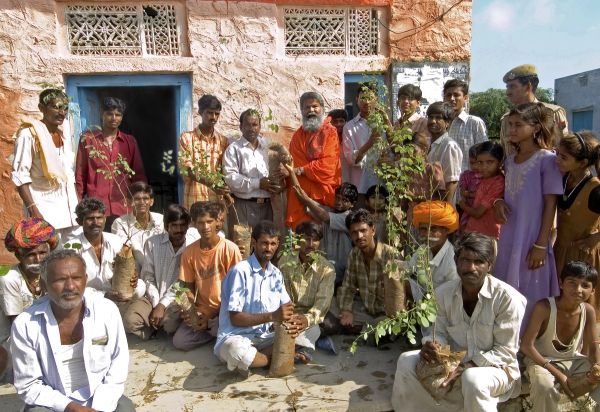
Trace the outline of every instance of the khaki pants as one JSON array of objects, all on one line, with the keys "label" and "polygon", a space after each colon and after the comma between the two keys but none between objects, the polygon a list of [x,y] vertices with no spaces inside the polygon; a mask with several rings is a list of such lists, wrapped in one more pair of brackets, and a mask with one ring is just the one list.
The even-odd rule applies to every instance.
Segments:
[{"label": "khaki pants", "polygon": [[218,325],[218,316],[209,321],[209,329],[205,331],[198,331],[188,326],[186,323],[182,322],[177,329],[173,337],[173,344],[176,349],[188,351],[212,341],[216,336],[216,329],[213,327],[214,335],[211,331],[211,324],[215,324]]},{"label": "khaki pants", "polygon": [[508,399],[520,389],[520,385],[510,381],[508,376],[504,370],[494,367],[475,367],[466,369],[461,376],[461,393],[458,389],[450,391],[446,399],[436,402],[420,383],[416,376],[415,369],[420,356],[420,351],[410,351],[402,354],[398,360],[394,381],[391,403],[395,411],[420,412],[440,411],[445,412],[461,411],[472,412],[487,412],[496,411],[498,402]]},{"label": "khaki pants", "polygon": [[322,325],[323,329],[324,335],[333,335],[346,333],[357,334],[364,330],[369,325],[375,326],[379,322],[385,318],[384,314],[374,316],[368,313],[364,305],[359,297],[355,297],[352,310],[353,314],[353,327],[346,327],[341,325],[339,318],[340,310],[336,299],[332,299],[330,309],[326,316]]},{"label": "khaki pants", "polygon": [[[150,301],[145,297],[134,299],[124,306],[122,313],[124,327],[126,332],[135,335],[141,339],[146,340],[150,337],[154,330],[149,321],[149,316],[153,308]],[[179,306],[173,303],[166,308],[164,317],[161,324],[162,328],[169,334],[173,334],[181,323]]]},{"label": "khaki pants", "polygon": [[[554,376],[546,369],[534,363],[529,358],[525,358],[525,363],[527,367],[526,373],[528,374],[530,382],[530,397],[532,404],[532,412],[551,412],[558,411],[558,403],[562,393],[557,388]],[[587,358],[558,361],[553,361],[552,364],[568,376],[589,371],[591,366]],[[588,394],[598,403],[600,400],[600,387],[598,387]],[[600,411],[600,408],[595,409]]]},{"label": "khaki pants", "polygon": [[[229,213],[229,228],[230,226],[229,234],[233,235],[233,225],[237,224],[250,226],[252,228],[263,220],[273,221],[273,214],[270,202],[270,200],[263,203],[257,203],[257,201],[247,200],[236,197],[234,199],[234,203],[231,207]],[[239,218],[239,224],[237,219],[237,218]]]}]

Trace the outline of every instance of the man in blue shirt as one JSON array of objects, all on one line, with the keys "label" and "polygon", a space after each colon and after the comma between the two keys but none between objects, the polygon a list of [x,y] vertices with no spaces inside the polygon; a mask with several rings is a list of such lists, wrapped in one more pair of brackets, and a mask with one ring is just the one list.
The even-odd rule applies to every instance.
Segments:
[{"label": "man in blue shirt", "polygon": [[263,221],[253,228],[252,237],[254,248],[254,254],[234,266],[228,273],[222,284],[218,334],[214,352],[219,359],[226,363],[229,370],[239,369],[246,371],[250,368],[264,367],[270,363],[274,334],[271,330],[272,322],[286,322],[290,334],[295,337],[301,332],[300,322],[293,313],[294,306],[286,291],[282,274],[270,261],[273,257],[279,245],[279,233],[273,222]]}]

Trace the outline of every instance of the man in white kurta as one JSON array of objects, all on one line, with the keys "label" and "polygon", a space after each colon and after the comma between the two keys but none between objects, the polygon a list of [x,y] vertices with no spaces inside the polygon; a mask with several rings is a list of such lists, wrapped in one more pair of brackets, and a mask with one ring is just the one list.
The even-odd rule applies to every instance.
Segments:
[{"label": "man in white kurta", "polygon": [[67,125],[63,125],[68,112],[68,98],[61,90],[47,89],[41,93],[38,107],[43,115],[42,120],[29,120],[22,123],[15,135],[15,145],[11,177],[23,202],[26,216],[42,218],[51,224],[61,236],[67,236],[76,225],[75,209],[78,200],[75,188],[74,169],[74,155],[71,138]]},{"label": "man in white kurta", "polygon": [[[524,315],[526,300],[520,293],[507,284],[489,275],[489,271],[494,261],[494,246],[491,238],[475,233],[469,233],[462,238],[456,246],[457,268],[460,278],[446,283],[436,291],[438,308],[435,341],[429,336],[423,336],[423,350],[403,353],[399,358],[393,387],[392,406],[397,411],[417,411],[421,412],[436,411],[476,411],[487,412],[496,410],[498,403],[520,394],[520,375],[517,358],[520,325]],[[435,360],[442,345],[449,345],[451,351],[466,351],[465,357],[442,385],[450,388],[460,382],[460,388],[454,388],[441,400],[436,402],[417,379],[415,368],[420,358],[426,361]]]}]

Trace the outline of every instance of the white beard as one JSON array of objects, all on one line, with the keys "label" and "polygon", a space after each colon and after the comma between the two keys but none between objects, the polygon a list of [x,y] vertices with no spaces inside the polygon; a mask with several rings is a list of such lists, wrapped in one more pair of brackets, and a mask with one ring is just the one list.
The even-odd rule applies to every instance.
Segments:
[{"label": "white beard", "polygon": [[322,125],[324,117],[325,116],[321,115],[319,116],[303,117],[302,124],[303,129],[309,132],[315,132],[319,130]]}]

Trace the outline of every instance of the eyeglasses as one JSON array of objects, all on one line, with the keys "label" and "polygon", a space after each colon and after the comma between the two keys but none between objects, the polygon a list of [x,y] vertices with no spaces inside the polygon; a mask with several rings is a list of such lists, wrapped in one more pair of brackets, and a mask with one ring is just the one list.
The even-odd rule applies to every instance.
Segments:
[{"label": "eyeglasses", "polygon": [[69,108],[68,104],[63,104],[59,105],[55,104],[47,104],[46,107],[53,110],[59,111],[68,112]]}]

